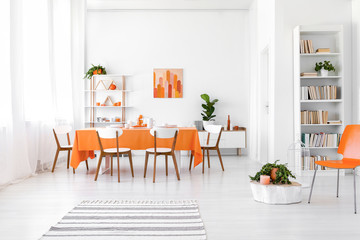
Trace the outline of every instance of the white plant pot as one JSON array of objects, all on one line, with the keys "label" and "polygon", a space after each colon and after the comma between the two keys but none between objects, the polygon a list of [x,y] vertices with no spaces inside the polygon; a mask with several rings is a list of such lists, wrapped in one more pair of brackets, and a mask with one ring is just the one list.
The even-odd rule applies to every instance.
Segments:
[{"label": "white plant pot", "polygon": [[203,124],[204,130],[206,126],[210,125],[214,125],[215,123],[215,121],[203,121]]},{"label": "white plant pot", "polygon": [[322,69],[320,71],[320,75],[323,77],[327,77],[328,75],[328,70]]}]

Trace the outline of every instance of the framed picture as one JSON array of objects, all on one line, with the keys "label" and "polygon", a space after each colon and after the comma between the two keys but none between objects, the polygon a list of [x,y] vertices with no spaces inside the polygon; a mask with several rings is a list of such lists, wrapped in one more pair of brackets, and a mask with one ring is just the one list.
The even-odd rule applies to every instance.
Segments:
[{"label": "framed picture", "polygon": [[183,96],[183,69],[154,69],[153,72],[153,90],[154,98],[182,98]]}]

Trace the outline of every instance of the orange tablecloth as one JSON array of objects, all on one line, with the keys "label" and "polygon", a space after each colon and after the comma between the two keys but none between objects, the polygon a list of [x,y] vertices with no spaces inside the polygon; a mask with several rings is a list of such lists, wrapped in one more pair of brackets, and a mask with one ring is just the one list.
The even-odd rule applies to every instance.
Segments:
[{"label": "orange tablecloth", "polygon": [[[94,150],[100,150],[100,146],[99,146],[95,128],[89,128],[87,129],[76,130],[70,165],[76,169],[81,161],[86,161],[89,157],[94,159]],[[143,150],[154,147],[154,138],[150,133],[149,129],[123,129],[123,134],[119,138],[119,147],[124,147],[129,148],[132,150]],[[202,154],[197,128],[179,128],[179,132],[176,145],[175,150],[191,150],[194,155],[194,166],[196,166],[202,162]],[[113,139],[102,139],[103,148],[116,148],[116,141]],[[171,147],[172,139],[160,139],[157,143],[158,147]]]}]

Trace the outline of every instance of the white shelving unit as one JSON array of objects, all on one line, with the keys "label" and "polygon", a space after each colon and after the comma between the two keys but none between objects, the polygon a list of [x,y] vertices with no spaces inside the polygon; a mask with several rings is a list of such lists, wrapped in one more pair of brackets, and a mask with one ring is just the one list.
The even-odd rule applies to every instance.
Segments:
[{"label": "white shelving unit", "polygon": [[[102,126],[110,124],[120,124],[126,122],[126,109],[131,108],[131,106],[127,105],[129,101],[128,101],[130,90],[126,88],[126,80],[132,75],[124,74],[109,74],[105,75],[94,75],[90,80],[86,79],[85,90],[84,88],[86,106],[84,106],[85,112],[85,126],[88,127]],[[110,83],[112,79],[117,86],[117,90],[110,90],[104,89],[101,83],[96,89],[96,87],[100,80],[102,80],[106,83]],[[97,106],[96,103],[98,102],[102,103],[109,95],[113,102],[121,102],[121,106],[114,106],[110,105],[106,106]],[[117,117],[120,117],[122,121],[118,122],[111,121],[109,122],[105,122],[97,121],[97,117],[102,117],[110,119]]]},{"label": "white shelving unit", "polygon": [[[333,25],[331,26],[298,26],[293,30],[294,68],[294,133],[295,141],[301,140],[302,133],[342,133],[345,125],[344,120],[344,88],[343,71],[344,67],[343,34],[343,27],[340,25]],[[301,100],[301,86],[324,86],[326,85],[335,85],[338,89],[338,99],[324,100]],[[343,124],[301,124],[301,110],[323,110],[328,111],[328,120],[341,120]],[[329,59],[336,69],[336,72],[326,77],[319,76],[313,77],[301,77],[300,72],[314,72],[315,63]],[[342,158],[337,152],[337,147],[309,147],[310,155],[330,156],[332,160],[336,160]],[[331,53],[300,53],[300,40],[312,40],[314,50],[321,48],[330,48]],[[296,174],[300,176],[306,176],[313,175],[314,171],[303,168],[300,155],[296,160],[295,167]],[[318,175],[328,176],[337,174],[337,170],[322,170],[319,166],[318,171]],[[341,171],[342,176],[345,171]]]}]

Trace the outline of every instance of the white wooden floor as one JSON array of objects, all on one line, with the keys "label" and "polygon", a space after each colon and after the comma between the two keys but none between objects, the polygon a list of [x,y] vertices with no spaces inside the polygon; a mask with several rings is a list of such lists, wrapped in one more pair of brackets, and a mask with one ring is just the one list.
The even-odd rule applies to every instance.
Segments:
[{"label": "white wooden floor", "polygon": [[0,191],[0,239],[37,239],[77,204],[81,201],[87,199],[156,199],[160,200],[183,199],[195,199],[199,201],[201,215],[204,221],[209,240],[242,239],[275,239],[279,240],[306,239],[326,240],[337,239],[360,239],[360,215],[353,214],[353,194],[352,175],[341,177],[340,198],[336,199],[336,177],[319,177],[314,188],[312,205],[307,204],[308,189],[303,189],[303,202],[299,204],[283,206],[267,205],[252,201],[248,175],[254,173],[260,165],[250,161],[245,157],[224,157],[225,172],[222,172],[217,158],[212,156],[211,169],[207,169],[202,176],[200,166],[190,173],[187,170],[188,159],[183,157],[183,165],[180,183],[176,179],[173,166],[169,165],[169,176],[165,177],[163,161],[158,161],[157,182],[152,184],[152,160],[149,161],[148,175],[147,179],[143,179],[143,168],[144,158],[139,156],[134,158],[135,166],[135,179],[130,178],[128,160],[122,162],[121,183],[117,183],[117,176],[101,175],[97,182],[93,182],[95,167],[95,161],[90,162],[91,171],[86,173],[85,166],[81,165],[75,175],[63,165],[58,167],[54,173],[44,173],[8,187]]}]

